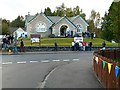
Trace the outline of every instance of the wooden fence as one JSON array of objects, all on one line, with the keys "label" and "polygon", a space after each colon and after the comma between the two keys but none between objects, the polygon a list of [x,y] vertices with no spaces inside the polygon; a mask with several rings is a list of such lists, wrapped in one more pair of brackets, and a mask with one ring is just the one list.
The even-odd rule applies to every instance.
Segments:
[{"label": "wooden fence", "polygon": [[120,58],[120,50],[105,50],[107,51],[102,51],[94,52],[93,57],[93,69],[95,73],[102,85],[106,88],[114,88],[119,89],[120,87],[120,62],[116,62],[111,59],[113,59]]}]

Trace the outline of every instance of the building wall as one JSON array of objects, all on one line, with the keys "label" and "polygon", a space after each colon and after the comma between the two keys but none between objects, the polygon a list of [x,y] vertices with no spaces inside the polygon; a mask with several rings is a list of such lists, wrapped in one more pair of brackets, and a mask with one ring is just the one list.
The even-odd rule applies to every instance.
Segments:
[{"label": "building wall", "polygon": [[83,32],[87,32],[87,26],[80,18],[79,16],[78,19],[77,17],[74,21],[73,19],[73,23],[76,25],[78,24],[82,25],[83,28]]},{"label": "building wall", "polygon": [[[27,28],[28,36],[29,38],[30,34],[41,34],[41,37],[47,37],[50,33],[50,32],[49,28],[52,24],[53,23],[48,20],[47,19],[43,14],[42,15],[38,15],[31,21],[27,24]],[[40,23],[38,22],[42,22],[45,23],[46,27],[46,30],[48,31],[44,32],[37,32],[36,29],[36,24]]]},{"label": "building wall", "polygon": [[53,27],[53,32],[51,33],[56,35],[54,36],[60,36],[60,29],[62,25],[66,25],[67,26],[69,31],[73,31],[73,35],[74,35],[77,29],[75,29],[75,27],[65,19],[64,19],[61,21]]}]

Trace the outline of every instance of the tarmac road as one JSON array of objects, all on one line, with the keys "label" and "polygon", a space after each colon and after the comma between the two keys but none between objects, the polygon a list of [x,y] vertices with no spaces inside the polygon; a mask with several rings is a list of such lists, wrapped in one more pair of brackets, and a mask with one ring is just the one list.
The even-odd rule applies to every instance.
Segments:
[{"label": "tarmac road", "polygon": [[59,52],[55,53],[39,53],[35,54],[35,53],[19,55],[3,55],[2,58],[3,62],[2,63],[2,87],[5,88],[102,88],[101,84],[99,83],[94,74],[92,68],[92,52],[69,52],[71,53],[63,52],[57,53]]}]

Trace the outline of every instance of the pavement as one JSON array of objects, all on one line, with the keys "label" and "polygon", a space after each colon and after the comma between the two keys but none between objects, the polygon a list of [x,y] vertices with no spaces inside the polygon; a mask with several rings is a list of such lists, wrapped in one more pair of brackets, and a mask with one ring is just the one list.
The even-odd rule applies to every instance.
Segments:
[{"label": "pavement", "polygon": [[20,52],[16,53],[8,52],[0,52],[0,55],[20,55],[33,54],[54,54],[67,53],[73,53],[86,52],[94,52],[92,51],[43,51],[39,52]]}]

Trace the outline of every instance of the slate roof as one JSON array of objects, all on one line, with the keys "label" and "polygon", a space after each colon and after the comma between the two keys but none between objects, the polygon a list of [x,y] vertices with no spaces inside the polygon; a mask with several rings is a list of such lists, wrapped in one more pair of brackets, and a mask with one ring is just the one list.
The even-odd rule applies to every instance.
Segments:
[{"label": "slate roof", "polygon": [[26,18],[27,22],[28,22],[34,18],[36,16],[32,15],[26,15]]},{"label": "slate roof", "polygon": [[50,20],[51,18],[51,22],[52,21],[55,23],[61,19],[63,17],[55,16],[47,16]]},{"label": "slate roof", "polygon": [[[72,24],[74,25],[72,26],[75,26],[76,28],[76,26],[73,22],[75,19],[79,17],[84,23],[88,26],[87,22],[79,15],[73,17],[69,17],[69,18],[65,16],[64,17],[54,16],[46,16],[45,14],[41,13],[39,14],[43,14],[47,19],[53,23],[52,26],[53,26],[57,24],[58,23],[63,19],[65,18],[66,19]],[[26,21],[29,22],[33,20],[37,15],[32,16],[34,15],[26,15]],[[54,24],[54,25],[53,25],[53,24]]]}]

